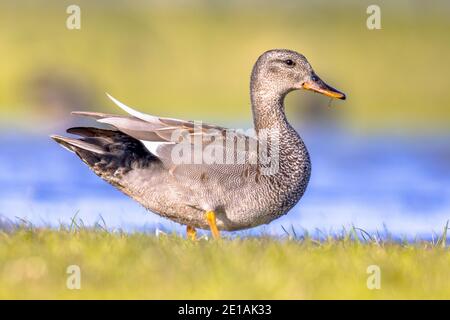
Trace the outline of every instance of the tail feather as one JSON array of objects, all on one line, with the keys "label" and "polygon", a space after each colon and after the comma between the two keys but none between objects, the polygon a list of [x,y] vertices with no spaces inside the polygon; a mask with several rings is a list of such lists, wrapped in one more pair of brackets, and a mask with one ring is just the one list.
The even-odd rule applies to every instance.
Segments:
[{"label": "tail feather", "polygon": [[99,154],[106,154],[105,150],[94,144],[91,144],[83,140],[70,138],[57,135],[52,135],[51,138],[68,150],[75,153],[80,149],[83,150],[88,151]]},{"label": "tail feather", "polygon": [[84,137],[113,137],[118,134],[116,130],[109,130],[92,127],[73,127],[66,130],[67,132],[68,133],[81,136]]},{"label": "tail feather", "polygon": [[158,160],[154,155],[150,153],[140,141],[119,131],[88,127],[75,127],[67,130],[68,133],[77,135],[82,137],[78,139],[65,137],[56,135],[50,137],[65,148],[74,153],[94,171],[98,175],[109,182],[120,187],[120,178],[132,169],[145,167]]}]

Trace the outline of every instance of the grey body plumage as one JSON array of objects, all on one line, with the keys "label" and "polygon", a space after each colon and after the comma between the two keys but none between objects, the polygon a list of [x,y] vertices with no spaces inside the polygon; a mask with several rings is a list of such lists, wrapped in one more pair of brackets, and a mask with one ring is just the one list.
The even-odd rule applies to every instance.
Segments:
[{"label": "grey body plumage", "polygon": [[[270,50],[260,56],[252,71],[250,90],[256,137],[245,137],[246,141],[260,139],[262,130],[267,130],[278,143],[278,170],[271,174],[261,174],[261,165],[248,162],[232,164],[176,164],[171,157],[173,149],[177,144],[172,135],[175,130],[184,129],[192,135],[197,128],[193,122],[166,118],[160,118],[140,113],[111,98],[132,116],[120,116],[96,113],[79,112],[78,114],[94,117],[100,122],[112,125],[113,130],[81,127],[68,129],[69,133],[80,135],[80,139],[51,136],[59,143],[76,154],[99,176],[150,210],[162,216],[183,224],[204,229],[209,228],[204,213],[213,210],[216,214],[218,228],[222,230],[239,230],[268,223],[286,213],[297,203],[304,193],[310,177],[311,164],[308,152],[301,138],[288,122],[284,110],[284,98],[290,91],[303,88],[313,90],[336,98],[345,99],[343,94],[327,85],[317,77],[304,56],[289,50]],[[206,138],[210,129],[225,132],[225,128],[205,124],[201,129],[201,138]],[[149,151],[147,142],[160,142],[156,150]]]}]

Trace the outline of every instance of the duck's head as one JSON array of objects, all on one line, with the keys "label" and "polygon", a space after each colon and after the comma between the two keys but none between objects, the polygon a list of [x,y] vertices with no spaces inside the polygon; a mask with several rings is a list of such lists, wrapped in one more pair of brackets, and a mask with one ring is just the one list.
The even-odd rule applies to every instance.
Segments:
[{"label": "duck's head", "polygon": [[259,57],[252,71],[252,91],[256,91],[260,94],[274,94],[284,96],[289,92],[294,90],[303,89],[314,91],[325,95],[332,98],[346,100],[345,94],[328,85],[318,77],[307,60],[305,56],[294,51],[283,49],[273,49],[265,52]]}]

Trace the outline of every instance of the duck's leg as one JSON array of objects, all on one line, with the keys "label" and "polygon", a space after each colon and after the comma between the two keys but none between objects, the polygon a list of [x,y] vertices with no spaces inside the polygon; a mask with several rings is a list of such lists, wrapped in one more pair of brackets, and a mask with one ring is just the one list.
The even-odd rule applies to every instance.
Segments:
[{"label": "duck's leg", "polygon": [[210,227],[211,232],[214,239],[218,239],[220,238],[220,234],[216,224],[216,217],[214,211],[208,211],[206,214],[206,218],[208,223]]},{"label": "duck's leg", "polygon": [[186,229],[187,237],[189,239],[193,241],[197,240],[196,239],[196,229],[193,227],[189,225],[188,225]]}]

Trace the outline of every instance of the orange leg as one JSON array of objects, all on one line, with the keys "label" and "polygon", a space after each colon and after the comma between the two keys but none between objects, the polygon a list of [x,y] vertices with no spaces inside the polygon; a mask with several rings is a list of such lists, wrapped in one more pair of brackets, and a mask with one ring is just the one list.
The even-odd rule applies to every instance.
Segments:
[{"label": "orange leg", "polygon": [[186,229],[187,237],[189,239],[193,241],[197,240],[196,239],[196,229],[193,227],[188,225]]},{"label": "orange leg", "polygon": [[206,218],[208,223],[210,227],[211,232],[214,239],[220,239],[220,234],[216,224],[216,217],[214,212],[212,211],[208,211],[206,214]]}]

